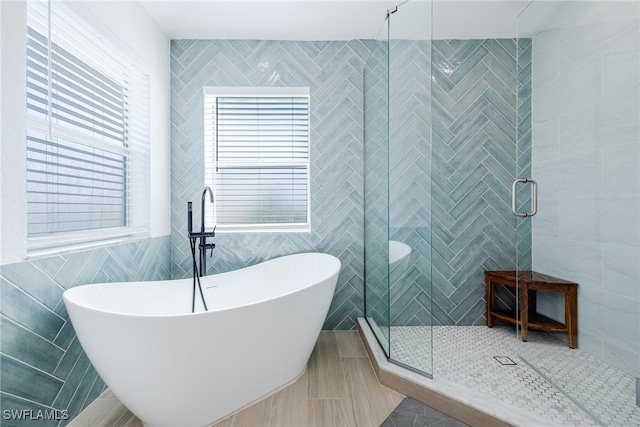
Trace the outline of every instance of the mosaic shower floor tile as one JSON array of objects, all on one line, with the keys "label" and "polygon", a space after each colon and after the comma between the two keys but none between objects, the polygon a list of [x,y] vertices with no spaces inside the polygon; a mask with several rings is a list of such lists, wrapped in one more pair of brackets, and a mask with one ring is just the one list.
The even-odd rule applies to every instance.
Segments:
[{"label": "mosaic shower floor tile", "polygon": [[[393,326],[389,337],[389,328],[373,328],[389,345],[392,359],[431,374],[436,378],[444,378],[504,402],[552,419],[554,426],[640,426],[640,408],[635,406],[635,383],[632,377],[576,349],[569,349],[557,335],[530,331],[529,341],[525,343],[516,338],[514,327],[456,326],[423,326],[397,327]],[[583,406],[598,422],[554,386],[560,387]],[[540,373],[527,364],[520,356],[533,364]]]}]

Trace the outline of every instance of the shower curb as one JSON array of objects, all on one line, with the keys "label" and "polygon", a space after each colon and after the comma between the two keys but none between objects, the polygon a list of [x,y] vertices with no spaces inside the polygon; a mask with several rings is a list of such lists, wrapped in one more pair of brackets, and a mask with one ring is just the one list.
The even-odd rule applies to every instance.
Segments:
[{"label": "shower curb", "polygon": [[[539,416],[535,417],[523,409],[492,400],[478,393],[443,379],[430,379],[405,369],[388,361],[383,351],[379,346],[368,324],[364,318],[358,318],[358,332],[364,344],[379,382],[383,385],[404,395],[419,401],[455,419],[474,427],[538,426],[543,425],[554,425],[544,423]],[[536,419],[535,423],[532,418]]]}]

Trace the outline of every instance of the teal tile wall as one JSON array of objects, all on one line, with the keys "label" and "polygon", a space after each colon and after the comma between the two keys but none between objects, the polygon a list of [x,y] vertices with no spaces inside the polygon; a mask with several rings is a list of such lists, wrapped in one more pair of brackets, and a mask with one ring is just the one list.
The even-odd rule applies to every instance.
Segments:
[{"label": "teal tile wall", "polygon": [[[0,359],[0,411],[30,409],[34,411],[55,409],[68,411],[69,421],[97,397],[106,387],[84,353],[77,339],[62,300],[62,294],[66,289],[83,284],[121,281],[165,280],[170,278],[170,240],[168,236],[34,260],[2,265],[0,269]],[[2,419],[2,426],[22,426],[26,425],[51,426],[65,425],[68,420],[53,420],[23,421]]]},{"label": "teal tile wall", "polygon": [[171,273],[175,279],[191,276],[192,261],[186,234],[186,203],[192,200],[198,212],[203,184],[203,86],[309,86],[310,90],[312,233],[218,234],[215,239],[216,247],[207,265],[209,274],[237,269],[275,257],[298,252],[324,252],[337,256],[343,263],[334,297],[324,327],[328,329],[353,329],[357,317],[363,316],[363,213],[362,72],[369,50],[363,41],[331,41],[315,42],[236,40],[173,40],[171,46],[171,72],[172,198]]},{"label": "teal tile wall", "polygon": [[389,91],[390,97],[389,128],[391,144],[389,150],[389,211],[390,239],[403,242],[413,248],[409,258],[391,269],[389,274],[390,288],[390,323],[395,326],[418,325],[430,325],[432,309],[431,222],[431,187],[432,163],[431,142],[431,41],[420,41],[395,40],[390,43],[390,82]]},{"label": "teal tile wall", "polygon": [[[373,98],[366,112],[385,117],[384,109],[389,108],[391,141],[390,149],[385,147],[384,130],[370,124],[365,150],[367,165],[365,169],[366,207],[365,229],[368,241],[375,242],[375,234],[390,224],[390,239],[406,242],[413,249],[408,269],[399,277],[390,277],[391,295],[386,293],[386,272],[367,266],[368,276],[379,279],[370,283],[372,290],[367,296],[367,310],[373,317],[384,319],[388,297],[391,301],[390,322],[394,325],[433,324],[456,325],[475,325],[485,323],[484,270],[515,269],[517,257],[520,269],[531,267],[531,221],[517,221],[511,210],[511,184],[517,176],[530,176],[531,152],[531,131],[530,120],[531,40],[521,38],[519,51],[515,39],[491,39],[486,40],[436,40],[430,46],[425,42],[394,41],[390,47],[391,78],[390,82],[391,104],[387,105],[381,97],[374,102],[375,93],[366,94]],[[369,74],[384,79],[385,56],[381,55],[378,64],[368,63]],[[513,294],[501,291],[498,304],[513,306]],[[379,171],[387,168],[387,157],[391,166],[388,177]],[[380,242],[372,256],[384,253]],[[530,202],[524,193],[520,198],[524,206]],[[430,87],[425,83],[431,70],[433,74]],[[389,212],[384,211],[386,200],[390,200]]]},{"label": "teal tile wall", "polygon": [[[532,106],[531,102],[532,92],[532,38],[519,38],[518,43],[518,49],[517,53],[518,65],[517,116],[517,139],[518,143],[517,158],[517,178],[528,177],[535,178],[532,174]],[[532,218],[517,220],[517,257],[519,270],[530,270],[532,266]],[[531,206],[530,188],[523,186],[519,188],[518,199],[522,210],[529,210]]]},{"label": "teal tile wall", "polygon": [[[518,229],[516,218],[511,212],[511,183],[530,161],[530,138],[527,114],[530,109],[530,97],[517,95],[518,81],[529,82],[530,70],[525,52],[519,62],[515,39],[490,39],[485,40],[450,40],[433,42],[433,148],[432,152],[433,314],[435,323],[449,325],[477,325],[485,323],[484,270],[507,270],[516,268],[516,246],[520,242],[521,264],[530,262],[530,228]],[[511,304],[512,295],[506,293],[498,296],[504,304]]]},{"label": "teal tile wall", "polygon": [[[367,287],[367,316],[375,320],[377,326],[398,325],[426,325],[431,323],[431,181],[430,129],[431,125],[430,100],[430,42],[395,40],[390,43],[378,42],[365,71],[365,104],[366,108],[365,127],[365,223]],[[412,249],[409,259],[387,271],[388,239],[407,243]],[[387,141],[387,131],[390,135],[391,145]],[[386,69],[388,59],[390,70]]]},{"label": "teal tile wall", "polygon": [[[365,193],[364,198],[364,227],[366,291],[365,307],[366,317],[380,327],[389,326],[389,273],[388,269],[389,251],[388,243],[389,237],[389,194],[388,189],[389,181],[388,166],[389,158],[388,129],[389,122],[388,81],[388,67],[389,43],[376,41],[372,46],[372,52],[366,63],[363,75],[364,99],[364,184]],[[382,336],[377,337],[389,355],[389,342]]]},{"label": "teal tile wall", "polygon": [[[404,273],[405,277],[392,280],[393,318],[397,324],[426,323],[433,313],[436,324],[480,324],[484,322],[484,269],[514,269],[517,246],[521,265],[530,264],[530,227],[518,226],[510,210],[510,190],[513,179],[530,164],[529,95],[524,83],[518,98],[518,82],[530,81],[530,61],[524,52],[518,69],[516,39],[439,41],[433,42],[433,106],[429,105],[429,88],[414,86],[429,78],[430,50],[425,42],[397,41],[391,45],[392,75],[391,133],[395,146],[385,154],[373,146],[368,157],[364,152],[362,131],[378,143],[386,130],[373,120],[368,127],[363,120],[363,67],[376,41],[330,42],[228,41],[173,40],[172,45],[172,278],[188,277],[192,266],[186,237],[186,201],[199,202],[203,184],[203,113],[202,86],[307,86],[311,87],[312,234],[229,234],[216,236],[217,246],[209,263],[209,273],[222,272],[254,264],[273,257],[303,251],[327,252],[338,256],[344,264],[325,328],[351,329],[363,311],[364,240],[365,227],[372,242],[391,223],[391,238],[408,242],[413,248],[411,270]],[[391,210],[386,215],[376,204],[386,204],[386,184],[378,189],[375,176],[390,158],[392,166]],[[369,62],[369,78],[383,77],[385,54]],[[371,293],[370,308],[381,315],[386,294],[382,289]],[[386,103],[371,101],[366,113],[383,119]],[[364,221],[364,190],[375,200]],[[383,245],[378,245],[369,263],[386,254]],[[511,294],[499,295],[504,304],[510,304]],[[433,148],[428,145],[432,125]],[[423,118],[431,113],[433,124]],[[372,172],[363,170],[364,160]],[[415,97],[405,96],[413,90]]]}]

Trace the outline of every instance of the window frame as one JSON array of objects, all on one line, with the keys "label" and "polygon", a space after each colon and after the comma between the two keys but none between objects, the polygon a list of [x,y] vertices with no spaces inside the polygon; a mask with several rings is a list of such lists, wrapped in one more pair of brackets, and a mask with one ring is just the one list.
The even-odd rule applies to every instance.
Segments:
[{"label": "window frame", "polygon": [[[115,57],[125,73],[127,99],[122,110],[126,116],[123,146],[104,144],[88,135],[74,131],[74,128],[52,122],[51,101],[46,117],[37,117],[27,110],[25,140],[27,135],[44,134],[50,143],[66,139],[72,144],[81,144],[89,149],[94,148],[125,155],[127,165],[122,177],[126,183],[124,197],[124,226],[86,229],[34,234],[26,233],[26,250],[28,259],[36,258],[146,238],[150,237],[150,130],[151,119],[150,110],[150,76],[144,63],[94,18],[82,10],[52,1],[49,6],[44,6],[44,2],[34,1],[35,6],[27,6],[27,32],[30,27],[39,32],[29,24],[30,20],[40,26],[45,25],[49,53],[46,58],[51,58],[51,47],[59,40],[52,40],[52,26],[56,25],[63,29],[72,24],[87,38],[82,41],[73,41],[62,45],[63,49],[69,46],[77,50],[80,43],[89,43],[90,49],[81,53],[89,58],[87,66],[95,66],[93,54],[101,49],[111,57]],[[47,62],[48,81],[45,86],[51,91],[52,59]],[[109,75],[109,70],[97,68],[99,72]],[[28,210],[25,225],[29,227]],[[46,7],[46,14],[37,12]],[[132,200],[141,194],[140,200]],[[55,4],[55,10],[48,9]],[[53,18],[60,21],[54,23]]]},{"label": "window frame", "polygon": [[[257,168],[267,166],[303,166],[306,170],[306,209],[307,217],[305,223],[277,223],[271,224],[267,223],[253,224],[217,224],[217,207],[215,199],[213,208],[206,211],[205,223],[209,228],[215,224],[217,233],[311,233],[311,130],[311,96],[309,87],[264,87],[258,86],[250,87],[205,86],[203,90],[204,100],[204,124],[205,128],[204,137],[204,185],[212,188],[214,195],[216,194],[217,182],[215,168],[219,164],[216,155],[216,143],[215,138],[217,123],[211,117],[206,107],[211,98],[236,97],[258,98],[263,97],[307,97],[307,126],[308,130],[307,141],[308,154],[306,161],[297,161],[285,162],[281,161],[269,162],[265,161],[236,163],[238,165]],[[207,129],[210,125],[214,129]]]}]

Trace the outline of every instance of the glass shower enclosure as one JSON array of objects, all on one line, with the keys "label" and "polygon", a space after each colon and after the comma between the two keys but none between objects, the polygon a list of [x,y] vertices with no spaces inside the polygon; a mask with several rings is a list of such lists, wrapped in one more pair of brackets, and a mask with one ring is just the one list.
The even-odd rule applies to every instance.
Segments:
[{"label": "glass shower enclosure", "polygon": [[[444,366],[442,346],[449,345],[469,369],[468,375],[490,381],[494,353],[482,354],[476,344],[500,335],[499,347],[540,375],[602,425],[640,425],[640,409],[636,405],[636,387],[640,388],[640,121],[640,3],[623,1],[535,1],[525,4],[513,24],[517,37],[498,39],[434,39],[433,26],[441,18],[431,2],[407,1],[390,10],[377,39],[370,41],[371,53],[364,70],[365,317],[389,360],[430,377],[447,375],[433,366]],[[500,287],[495,297],[497,309],[513,310],[515,328],[511,323],[487,329],[485,271],[513,271],[520,286],[529,270],[577,283],[577,349],[567,347],[565,334],[531,330],[523,342],[519,287]],[[565,324],[565,298],[560,292],[536,292],[529,312]],[[499,388],[504,371],[496,371],[496,390],[486,390],[488,396]],[[515,216],[511,211],[532,213],[535,203],[536,215]],[[531,179],[537,182],[537,194],[531,191]]]},{"label": "glass shower enclosure", "polygon": [[427,375],[432,374],[431,301],[431,144],[431,2],[406,2],[389,11],[377,39],[371,42],[372,52],[364,68],[365,254],[365,280],[367,288],[365,294],[366,318],[380,344],[391,361]]}]

